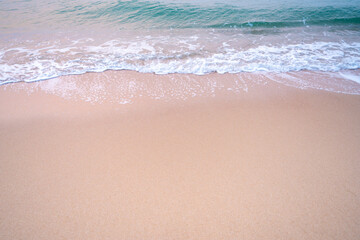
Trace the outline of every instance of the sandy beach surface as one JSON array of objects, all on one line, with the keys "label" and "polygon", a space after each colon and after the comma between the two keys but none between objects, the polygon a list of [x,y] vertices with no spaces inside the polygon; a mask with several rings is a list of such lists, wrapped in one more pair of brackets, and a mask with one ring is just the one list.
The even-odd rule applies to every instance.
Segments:
[{"label": "sandy beach surface", "polygon": [[[102,79],[107,73],[96,73],[29,84],[19,83],[0,86],[0,239],[52,239],[121,239],[125,240],[246,239],[340,239],[360,239],[360,96],[335,93],[309,89],[305,90],[274,84],[260,84],[250,87],[251,78],[242,90],[228,94],[224,89],[212,94],[183,98],[161,100],[139,95],[132,98],[132,103],[120,104],[108,98],[97,102],[87,101],[73,92],[55,94],[43,89],[61,81],[84,81],[88,78]],[[126,73],[138,82],[161,78],[154,74]],[[226,75],[217,75],[218,81],[226,81]],[[171,88],[163,83],[161,90]],[[90,100],[94,93],[87,91]],[[114,83],[109,80],[109,90]]]}]

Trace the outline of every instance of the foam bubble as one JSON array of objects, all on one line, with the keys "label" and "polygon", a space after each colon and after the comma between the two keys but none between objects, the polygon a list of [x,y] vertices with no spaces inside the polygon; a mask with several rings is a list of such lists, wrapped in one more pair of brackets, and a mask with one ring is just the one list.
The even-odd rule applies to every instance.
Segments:
[{"label": "foam bubble", "polygon": [[359,84],[360,84],[360,75],[358,75],[347,73],[340,72],[339,74],[344,78],[355,82]]}]

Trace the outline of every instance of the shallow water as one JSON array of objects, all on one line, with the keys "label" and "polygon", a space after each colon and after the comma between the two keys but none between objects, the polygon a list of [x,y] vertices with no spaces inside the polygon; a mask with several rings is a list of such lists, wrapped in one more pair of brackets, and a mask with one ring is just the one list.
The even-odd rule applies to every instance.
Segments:
[{"label": "shallow water", "polygon": [[[216,72],[221,73],[264,72],[286,73],[304,70],[339,73],[360,68],[360,0],[342,1],[259,1],[252,3],[245,1],[228,1],[210,0],[193,2],[176,0],[148,1],[87,1],[83,0],[69,1],[52,1],[38,0],[16,1],[5,0],[0,2],[0,84],[22,81],[29,82],[43,80],[60,76],[90,72],[101,72],[109,69],[118,70],[132,70],[143,72],[160,74],[177,73],[189,73],[201,75]],[[349,81],[358,82],[360,77],[354,73],[350,79],[343,73],[345,86]],[[360,87],[352,90],[351,94],[360,91]]]}]

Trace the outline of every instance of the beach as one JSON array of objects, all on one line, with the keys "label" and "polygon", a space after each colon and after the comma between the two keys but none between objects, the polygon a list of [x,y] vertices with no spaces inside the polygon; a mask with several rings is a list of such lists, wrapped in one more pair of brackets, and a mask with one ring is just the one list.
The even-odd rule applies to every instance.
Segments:
[{"label": "beach", "polygon": [[109,1],[87,0],[58,1],[40,0],[1,0],[0,5],[0,240],[63,240],[115,240],[357,240],[360,233],[360,0],[272,0],[243,1],[235,0],[125,0]]},{"label": "beach", "polygon": [[[0,85],[0,239],[7,239],[258,239],[357,239],[359,235],[360,213],[360,96],[312,89],[301,89],[271,81],[264,83],[255,73],[246,75],[237,90],[232,87],[233,75],[215,74],[210,76],[180,75],[169,76],[175,79],[185,79],[183,84],[166,85],[162,75],[146,74],[129,71],[115,71],[62,77],[34,83],[16,83]],[[122,79],[124,86],[140,86],[142,82],[160,81],[154,88],[161,86],[162,97],[157,99],[140,87],[125,91],[128,96],[116,95],[114,79]],[[208,82],[220,84],[225,87],[209,88]],[[188,93],[189,82],[197,82]],[[89,81],[91,86],[104,86],[108,87],[87,88]],[[70,89],[71,83],[77,83],[76,87]]]}]

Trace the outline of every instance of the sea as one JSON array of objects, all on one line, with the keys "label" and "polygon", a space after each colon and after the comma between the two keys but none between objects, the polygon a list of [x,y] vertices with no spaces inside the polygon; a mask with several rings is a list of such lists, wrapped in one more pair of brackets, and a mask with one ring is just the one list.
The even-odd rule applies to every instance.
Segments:
[{"label": "sea", "polygon": [[296,78],[296,73],[312,73],[326,76],[323,83],[307,81],[307,86],[320,89],[336,80],[337,90],[349,94],[360,94],[360,0],[202,0],[25,0],[0,0],[0,85],[18,82],[36,82],[69,75],[74,75],[111,70],[125,70],[162,75],[167,74],[184,74],[205,75],[214,73],[223,74],[257,73],[281,74],[283,80],[289,79],[294,86],[303,86],[304,76]]}]

